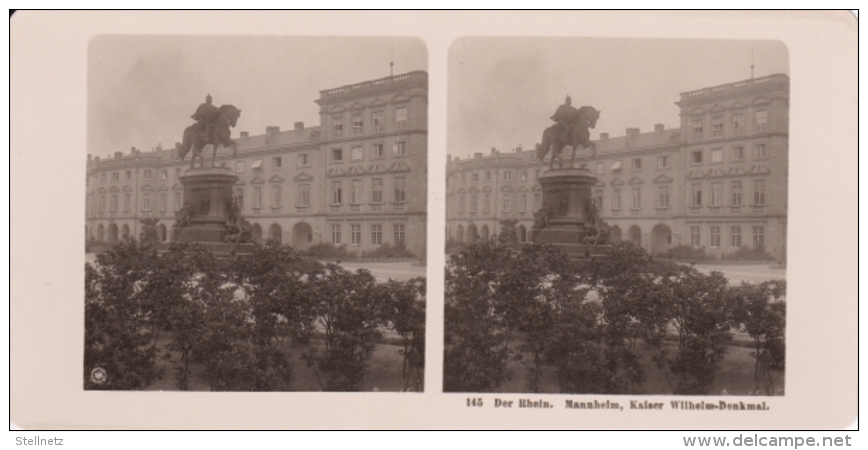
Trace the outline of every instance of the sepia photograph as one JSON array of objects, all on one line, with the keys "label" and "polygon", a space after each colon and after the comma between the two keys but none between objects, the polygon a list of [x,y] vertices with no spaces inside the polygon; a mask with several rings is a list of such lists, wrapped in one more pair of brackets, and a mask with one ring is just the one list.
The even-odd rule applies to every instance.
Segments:
[{"label": "sepia photograph", "polygon": [[[527,38],[462,38],[451,45],[449,60],[446,252],[444,385],[445,392],[521,392],[546,393],[780,396],[786,392],[786,286],[790,83],[787,47],[778,41]],[[750,407],[765,407],[759,400]]]},{"label": "sepia photograph", "polygon": [[[10,216],[9,387],[10,431],[17,444],[123,446],[132,441],[151,446],[286,444],[286,433],[224,433],[228,430],[596,430],[580,435],[586,445],[693,446],[766,435],[858,427],[858,176],[858,18],[845,11],[18,11],[10,16]],[[538,438],[513,433],[504,441],[461,434],[464,446],[538,446]],[[211,430],[204,433],[100,433],[94,430]],[[337,444],[366,445],[355,433]],[[290,442],[321,445],[324,435]]]},{"label": "sepia photograph", "polygon": [[84,388],[91,390],[332,391],[423,391],[424,384],[426,216],[427,206],[427,54],[424,43],[414,38],[151,36],[101,35],[89,42],[87,159]]}]

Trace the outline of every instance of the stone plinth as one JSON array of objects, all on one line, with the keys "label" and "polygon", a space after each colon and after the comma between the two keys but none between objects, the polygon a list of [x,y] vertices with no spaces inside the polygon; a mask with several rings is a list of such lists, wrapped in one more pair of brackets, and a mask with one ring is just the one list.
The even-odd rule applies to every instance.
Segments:
[{"label": "stone plinth", "polygon": [[592,187],[597,180],[586,167],[548,170],[540,177],[539,181],[543,189],[542,201],[544,210],[548,210],[547,225],[541,229],[535,238],[536,241],[547,242],[571,255],[580,257],[597,255],[605,253],[609,247],[605,245],[588,245],[582,244],[582,240],[586,233],[586,226],[591,226],[588,220],[591,212],[587,210],[590,206]]},{"label": "stone plinth", "polygon": [[226,167],[205,167],[186,170],[184,175],[180,177],[180,181],[184,188],[184,203],[191,211],[192,216],[189,220],[189,225],[181,229],[174,239],[180,241],[195,241],[216,255],[251,253],[256,244],[244,243],[223,243],[227,233],[226,224],[230,211],[228,210],[233,194],[232,188],[238,177],[232,173],[231,169]]}]

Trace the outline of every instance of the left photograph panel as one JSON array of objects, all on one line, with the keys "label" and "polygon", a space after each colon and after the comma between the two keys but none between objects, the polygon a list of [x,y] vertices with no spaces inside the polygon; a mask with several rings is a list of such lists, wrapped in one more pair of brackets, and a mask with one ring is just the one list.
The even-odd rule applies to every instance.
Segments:
[{"label": "left photograph panel", "polygon": [[303,391],[423,391],[425,363],[428,69],[425,43],[415,38],[101,35],[92,39],[88,48],[85,297],[83,388],[90,390]]}]

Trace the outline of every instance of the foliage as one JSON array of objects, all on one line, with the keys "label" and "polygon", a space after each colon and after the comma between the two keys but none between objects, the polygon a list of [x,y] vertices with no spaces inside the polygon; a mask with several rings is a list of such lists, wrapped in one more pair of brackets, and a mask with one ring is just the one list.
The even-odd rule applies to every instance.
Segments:
[{"label": "foliage", "polygon": [[[251,391],[275,391],[292,389],[293,364],[287,349],[290,341],[305,348],[304,360],[322,377],[323,390],[359,390],[381,327],[391,325],[402,338],[405,389],[421,390],[424,367],[425,304],[424,279],[378,284],[368,271],[349,272],[334,264],[325,265],[271,239],[250,254],[222,262],[197,244],[173,243],[161,253],[151,241],[125,240],[97,257],[96,266],[86,265],[85,387],[89,389],[145,389],[163,374],[157,363],[160,356],[171,364],[179,390],[189,390],[193,363],[201,365],[212,390]],[[90,381],[92,369],[103,368],[109,378],[103,384]],[[168,336],[168,343],[158,344],[161,336]]]},{"label": "foliage", "polygon": [[157,245],[160,241],[159,233],[157,227],[159,219],[153,218],[146,218],[140,220],[142,227],[139,238],[140,242],[144,245]]},{"label": "foliage", "polygon": [[[651,360],[665,373],[673,394],[708,394],[733,336],[732,330],[743,323],[757,340],[758,378],[769,374],[768,368],[783,367],[784,302],[768,302],[783,295],[783,284],[777,282],[743,288],[743,292],[731,287],[721,273],[703,274],[694,268],[651,256],[644,249],[625,243],[616,245],[605,255],[587,260],[573,261],[549,246],[532,244],[518,251],[483,243],[474,245],[451,257],[446,275],[444,391],[494,391],[510,376],[507,365],[511,360],[531,356],[524,364],[528,392],[539,392],[544,363],[555,368],[561,392],[623,394],[635,392],[646,376],[646,368],[637,349],[641,346],[651,351]],[[599,301],[588,300],[586,293],[594,290]]]},{"label": "foliage", "polygon": [[777,381],[772,370],[778,370],[783,368],[785,364],[785,350],[786,304],[784,300],[786,288],[785,280],[775,280],[755,285],[745,283],[731,290],[734,304],[738,313],[737,320],[754,340],[755,376],[757,391],[770,395],[774,393],[774,387]]},{"label": "foliage", "polygon": [[518,235],[516,226],[519,221],[515,219],[505,219],[500,221],[501,227],[501,231],[498,237],[498,244],[512,247],[516,247],[519,243]]},{"label": "foliage", "polygon": [[663,284],[669,291],[669,295],[664,297],[663,308],[668,312],[670,323],[677,332],[677,351],[673,356],[665,349],[661,350],[659,362],[666,365],[677,377],[677,384],[674,388],[675,394],[692,395],[708,394],[713,384],[718,363],[722,360],[733,337],[731,330],[734,324],[727,280],[720,272],[713,272],[709,275],[704,274],[691,267],[681,266],[679,273],[664,279]]},{"label": "foliage", "polygon": [[[602,349],[607,358],[602,331],[599,326],[600,308],[585,299],[589,287],[578,264],[568,259],[566,255],[547,245],[531,244],[516,252],[506,247],[482,243],[470,246],[465,251],[451,259],[446,278],[446,350],[444,364],[444,389],[448,391],[493,391],[510,376],[505,366],[512,359],[522,359],[526,353],[531,361],[525,362],[527,391],[540,392],[543,362],[557,366],[562,388],[565,392],[598,392],[586,384],[587,378],[611,378],[610,374],[600,374],[609,367],[600,363],[587,365],[584,372],[574,364],[592,349]],[[519,346],[510,349],[512,336],[519,336]]]},{"label": "foliage", "polygon": [[496,314],[498,286],[503,280],[511,255],[507,248],[494,246],[489,243],[479,243],[467,247],[460,254],[450,256],[445,276],[444,369],[444,391],[461,392],[493,392],[510,376],[506,369],[509,356],[509,330],[501,314]]},{"label": "foliage", "polygon": [[360,391],[368,361],[372,354],[375,340],[380,337],[380,326],[384,324],[381,312],[387,297],[383,289],[377,286],[374,278],[367,270],[361,269],[354,273],[334,264],[329,264],[309,278],[309,293],[308,298],[312,300],[317,324],[323,333],[322,339],[312,340],[303,358],[308,366],[314,369],[322,389],[328,391]]},{"label": "foliage", "polygon": [[746,245],[742,245],[737,251],[727,254],[720,255],[723,260],[738,260],[761,261],[771,261],[775,260],[774,256],[767,253],[763,247],[752,248]]},{"label": "foliage", "polygon": [[711,255],[706,254],[705,247],[695,247],[690,245],[683,244],[669,248],[666,252],[657,256],[660,257],[670,259],[694,261],[704,261],[712,259]]},{"label": "foliage", "polygon": [[402,346],[400,353],[403,357],[402,374],[404,381],[404,390],[422,391],[424,386],[423,382],[425,357],[425,315],[426,307],[424,278],[415,278],[402,283],[391,279],[383,287],[387,298],[383,306],[384,318],[390,322],[392,327],[401,338]]},{"label": "foliage", "polygon": [[374,250],[363,253],[363,256],[383,258],[416,258],[415,254],[406,248],[406,244],[402,242],[394,246],[389,243],[384,243]]},{"label": "foliage", "polygon": [[461,251],[465,247],[462,243],[451,237],[446,240],[445,249],[445,254],[455,254]]},{"label": "foliage", "polygon": [[[301,256],[291,248],[274,240],[267,240],[264,245],[257,247],[253,253],[235,259],[229,268],[234,288],[232,295],[243,302],[244,321],[231,320],[218,316],[210,318],[216,322],[211,326],[229,328],[230,332],[238,334],[238,338],[228,343],[219,335],[211,335],[213,347],[220,354],[210,358],[203,357],[210,374],[217,376],[211,383],[218,386],[228,385],[234,390],[287,390],[291,384],[292,368],[290,357],[283,349],[287,336],[306,343],[314,333],[315,307],[308,280],[323,267],[319,262]],[[224,304],[223,308],[230,312],[239,310]],[[228,367],[220,367],[217,362],[227,363]],[[213,361],[210,367],[207,361]]]},{"label": "foliage", "polygon": [[[154,248],[140,245],[134,240],[125,239],[107,251],[98,255],[96,267],[86,263],[85,270],[85,333],[84,376],[86,389],[128,390],[146,388],[162,375],[156,364],[158,350],[156,343],[160,325],[158,315],[152,313],[158,303],[148,294],[160,291],[159,278],[153,274],[157,254]],[[96,368],[104,369],[108,379],[101,383],[92,382],[90,374]]]}]

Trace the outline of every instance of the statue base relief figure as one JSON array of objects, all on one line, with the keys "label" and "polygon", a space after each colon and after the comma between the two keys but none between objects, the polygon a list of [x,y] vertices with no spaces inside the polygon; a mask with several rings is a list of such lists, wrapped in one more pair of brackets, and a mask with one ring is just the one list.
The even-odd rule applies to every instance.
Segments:
[{"label": "statue base relief figure", "polygon": [[[184,206],[176,214],[175,233],[174,240],[196,242],[218,256],[251,253],[256,244],[250,243],[249,222],[244,221],[234,204],[232,188],[238,178],[229,167],[209,167],[207,168],[189,169],[179,179],[184,188]],[[239,237],[238,224],[242,230]]]},{"label": "statue base relief figure", "polygon": [[592,188],[597,180],[587,168],[566,168],[547,171],[538,179],[543,189],[542,201],[543,206],[535,217],[535,224],[533,230],[535,242],[546,242],[576,258],[590,257],[605,254],[612,247],[606,243],[602,230],[604,225],[591,201]]}]

